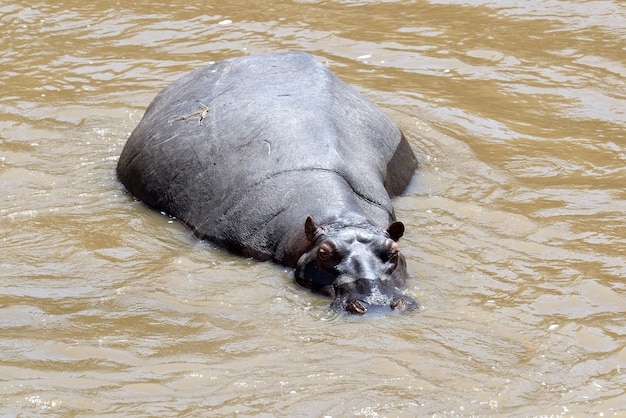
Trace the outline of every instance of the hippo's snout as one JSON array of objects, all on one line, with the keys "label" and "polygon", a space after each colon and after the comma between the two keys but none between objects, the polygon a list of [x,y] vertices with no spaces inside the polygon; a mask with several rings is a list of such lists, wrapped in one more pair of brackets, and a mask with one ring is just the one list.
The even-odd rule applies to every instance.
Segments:
[{"label": "hippo's snout", "polygon": [[419,304],[414,300],[399,293],[395,287],[385,283],[379,279],[356,279],[358,280],[348,281],[344,280],[334,286],[335,294],[335,298],[331,306],[338,311],[346,311],[350,313],[362,315],[371,310],[385,310],[389,309],[393,311],[413,311],[419,308]]}]

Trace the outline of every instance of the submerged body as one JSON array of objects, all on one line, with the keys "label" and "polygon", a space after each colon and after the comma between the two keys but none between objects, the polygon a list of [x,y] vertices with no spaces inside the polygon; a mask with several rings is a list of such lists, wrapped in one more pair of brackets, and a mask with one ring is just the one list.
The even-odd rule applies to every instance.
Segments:
[{"label": "submerged body", "polygon": [[309,55],[301,52],[274,55],[245,57],[225,60],[186,75],[159,93],[128,140],[118,163],[118,176],[128,190],[147,205],[184,221],[200,237],[214,242],[235,253],[294,267],[297,281],[304,286],[333,297],[335,308],[363,314],[370,305],[383,305],[398,309],[414,309],[418,304],[398,292],[407,278],[405,263],[397,243],[405,228],[400,222],[396,222],[390,196],[404,192],[418,163],[402,133],[380,110]]}]

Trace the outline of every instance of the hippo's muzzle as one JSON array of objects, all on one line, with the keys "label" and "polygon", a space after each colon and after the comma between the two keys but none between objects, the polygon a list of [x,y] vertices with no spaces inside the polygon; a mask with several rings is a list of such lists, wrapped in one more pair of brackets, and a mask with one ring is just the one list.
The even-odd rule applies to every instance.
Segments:
[{"label": "hippo's muzzle", "polygon": [[337,280],[333,287],[334,287],[335,298],[330,306],[337,311],[345,311],[355,314],[363,314],[369,311],[375,310],[412,311],[418,309],[419,305],[415,300],[401,294],[395,286],[386,283],[382,280],[378,279],[351,279],[343,277]]}]

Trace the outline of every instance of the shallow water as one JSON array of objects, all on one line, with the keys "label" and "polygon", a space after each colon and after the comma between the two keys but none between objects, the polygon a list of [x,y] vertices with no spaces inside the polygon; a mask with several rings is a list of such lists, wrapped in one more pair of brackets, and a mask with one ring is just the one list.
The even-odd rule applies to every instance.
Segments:
[{"label": "shallow water", "polygon": [[[217,6],[193,0],[177,7],[151,1],[86,3],[65,0],[0,3],[2,93],[0,97],[0,220],[0,416],[390,416],[617,416],[626,411],[625,285],[626,211],[626,6],[619,1],[304,1],[235,2]],[[206,63],[237,55],[307,50],[377,104],[404,130],[422,164],[407,193],[395,201],[397,215],[408,227],[401,243],[413,273],[407,292],[426,306],[419,314],[352,317],[331,313],[328,300],[311,294],[293,283],[292,272],[279,266],[237,258],[197,239],[183,226],[132,201],[115,179],[115,165],[123,144],[155,94],[173,80]]]}]

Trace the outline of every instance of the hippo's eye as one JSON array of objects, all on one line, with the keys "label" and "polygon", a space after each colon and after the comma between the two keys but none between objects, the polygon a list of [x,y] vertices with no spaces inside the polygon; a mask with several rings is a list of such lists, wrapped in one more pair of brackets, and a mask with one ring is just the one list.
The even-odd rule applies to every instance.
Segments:
[{"label": "hippo's eye", "polygon": [[322,242],[317,250],[318,260],[325,262],[332,262],[337,260],[338,255],[336,250],[333,245],[327,242]]}]

